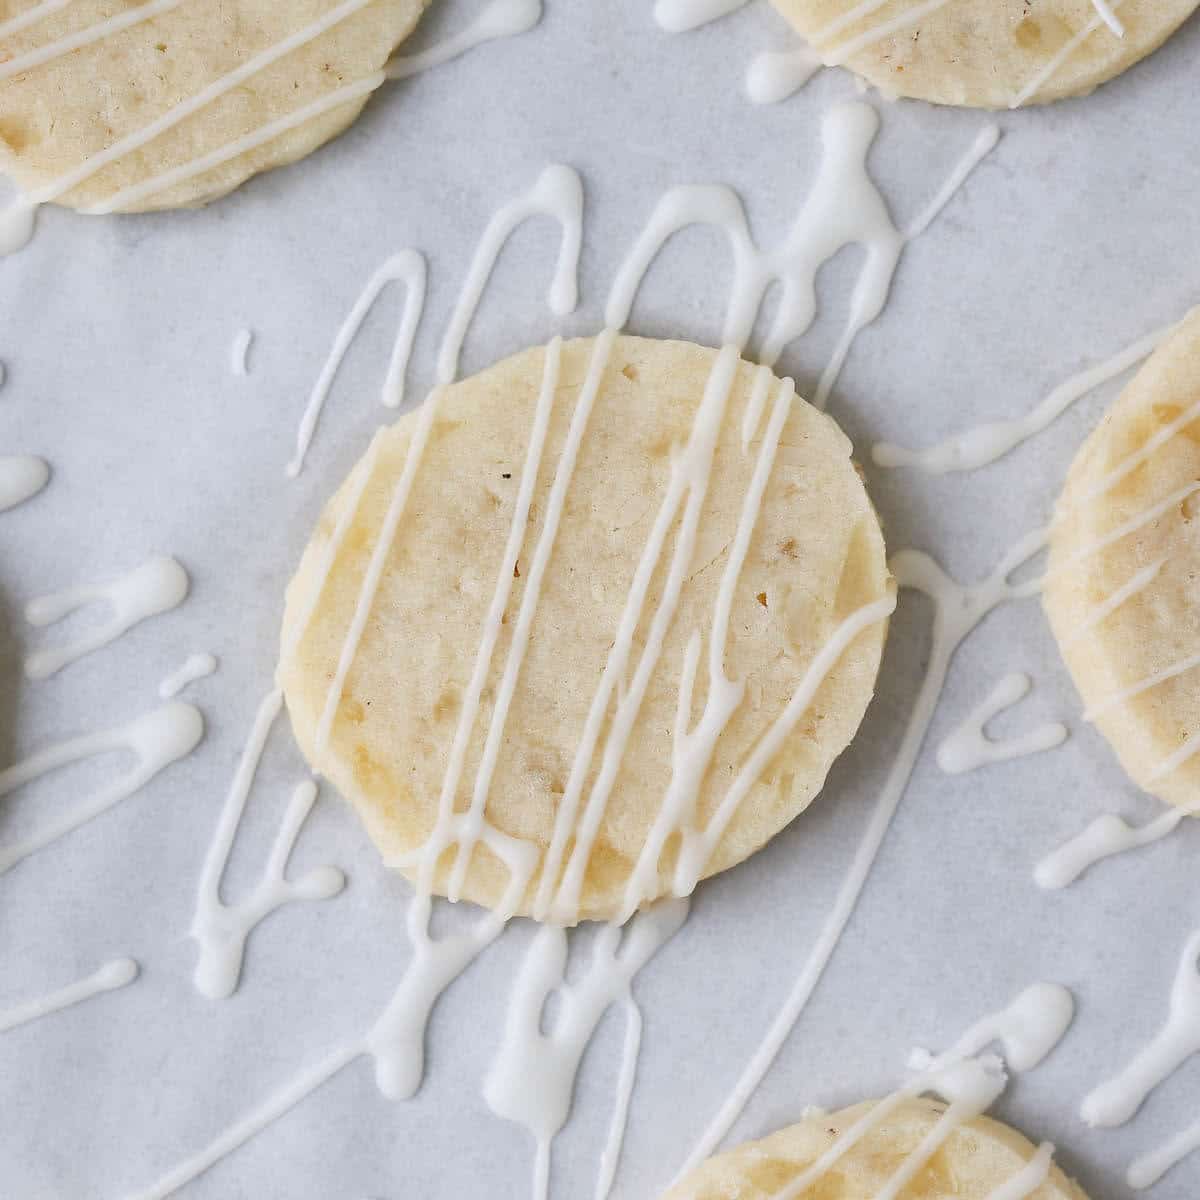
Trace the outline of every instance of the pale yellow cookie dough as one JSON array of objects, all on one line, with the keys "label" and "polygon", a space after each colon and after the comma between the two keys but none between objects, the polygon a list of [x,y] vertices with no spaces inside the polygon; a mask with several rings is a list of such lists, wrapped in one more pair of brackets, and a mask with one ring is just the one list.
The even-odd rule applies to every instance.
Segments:
[{"label": "pale yellow cookie dough", "polygon": [[[873,1107],[871,1101],[831,1114],[816,1114],[761,1140],[742,1145],[707,1160],[668,1191],[661,1200],[769,1200],[833,1145],[837,1137]],[[989,1117],[979,1117],[957,1128],[902,1193],[903,1200],[985,1200],[1021,1170],[1035,1154],[1035,1148],[1023,1135]],[[820,1179],[801,1193],[797,1200],[872,1200],[934,1126],[946,1106],[930,1099],[915,1099],[902,1104],[844,1154]],[[1028,1200],[1087,1200],[1086,1194],[1055,1165],[1044,1182],[1029,1194]]]},{"label": "pale yellow cookie dough", "polygon": [[815,47],[825,61],[845,65],[887,94],[928,100],[936,103],[986,108],[1010,108],[1077,38],[1081,39],[1022,103],[1040,103],[1088,93],[1155,50],[1196,8],[1199,0],[1127,0],[1109,5],[1125,28],[1121,38],[1102,22],[1092,0],[949,0],[930,11],[927,0],[887,0],[871,6],[859,0],[771,0],[777,9]]},{"label": "pale yellow cookie dough", "polygon": [[[55,183],[121,139],[140,131],[242,64],[336,9],[338,0],[184,0],[179,6],[0,81],[0,168],[28,192]],[[416,23],[428,0],[371,0],[364,7],[137,149],[67,191],[57,202],[82,209],[211,152],[380,69]],[[203,204],[230,191],[253,174],[300,159],[348,126],[366,103],[362,95],[204,173],[120,208],[135,211]],[[0,65],[72,36],[137,7],[131,0],[77,0],[18,31],[0,35]],[[35,0],[0,0],[0,23],[36,8]]]},{"label": "pale yellow cookie dough", "polygon": [[[414,412],[378,435],[376,466],[308,630],[280,674],[296,736],[308,759],[355,805],[388,860],[422,847],[433,825],[446,762],[510,525],[543,372],[544,350],[536,347],[500,363],[446,391],[325,751],[317,753],[314,736],[365,571],[418,417]],[[545,851],[590,702],[604,667],[634,571],[663,494],[673,449],[687,440],[716,352],[688,343],[619,337],[612,351],[578,459],[486,808],[489,823]],[[797,398],[788,417],[733,605],[725,673],[746,680],[746,696],[720,738],[701,792],[700,815],[705,822],[765,727],[777,718],[815,654],[850,613],[893,593],[879,524],[851,458],[850,444],[832,420]],[[694,631],[709,631],[715,596],[762,435],[743,452],[740,424],[755,368],[738,366],[687,581],[632,735],[585,876],[580,917],[612,917],[671,777],[671,737],[685,647]],[[873,690],[886,631],[884,621],[862,631],[833,668],[795,732],[746,798],[704,873],[726,869],[755,851],[808,805],[859,725]],[[456,802],[466,808],[556,464],[595,343],[580,339],[564,345],[560,378],[532,515]],[[325,510],[288,593],[283,643],[291,638],[337,521],[365,467],[361,462]],[[495,906],[509,878],[498,859],[482,847],[472,857],[465,896]],[[670,540],[653,583],[636,644],[641,645],[666,572]],[[702,663],[691,720],[698,716],[708,684]],[[668,890],[671,844],[660,863],[659,894]]]},{"label": "pale yellow cookie dough", "polygon": [[[1151,452],[1147,459],[1110,489],[1098,490],[1099,483],[1193,405],[1200,405],[1200,310],[1194,310],[1144,365],[1081,448],[1069,472],[1052,531],[1044,605],[1080,694],[1129,775],[1140,787],[1178,806],[1200,806],[1200,754],[1162,774],[1166,760],[1200,729],[1200,668],[1186,670],[1114,705],[1107,702],[1133,686],[1200,653],[1200,491],[1182,498],[1146,524],[1137,520],[1162,501],[1200,481],[1200,416]],[[1128,523],[1139,527],[1095,553],[1079,555]],[[1101,607],[1139,582],[1139,571],[1146,584],[1104,616]]]}]

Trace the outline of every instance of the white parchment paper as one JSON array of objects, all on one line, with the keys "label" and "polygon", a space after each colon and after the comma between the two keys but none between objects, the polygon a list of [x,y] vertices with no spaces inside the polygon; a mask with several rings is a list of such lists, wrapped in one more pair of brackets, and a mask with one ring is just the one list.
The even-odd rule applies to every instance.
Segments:
[{"label": "white parchment paper", "polygon": [[[664,188],[717,180],[737,187],[765,241],[786,229],[816,168],[823,107],[858,94],[847,74],[827,71],[789,103],[761,110],[744,101],[740,80],[754,51],[789,44],[784,25],[761,3],[697,33],[671,38],[653,26],[648,0],[550,0],[541,27],[383,92],[349,134],[299,165],[258,179],[207,211],[105,220],[46,210],[33,245],[0,264],[0,451],[44,454],[55,472],[47,491],[0,519],[0,763],[64,735],[110,725],[154,707],[157,682],[195,650],[215,652],[222,668],[188,693],[208,720],[204,745],[128,802],[0,878],[0,1008],[56,988],[121,954],[139,959],[137,984],[0,1037],[0,1197],[115,1200],[147,1185],[324,1052],[367,1027],[391,993],[408,953],[401,923],[406,884],[388,875],[350,812],[326,789],[296,851],[295,869],[335,861],[351,878],[341,898],[282,909],[252,935],[241,987],[229,1001],[207,1001],[193,989],[189,929],[199,868],[257,701],[269,685],[283,587],[319,508],[386,414],[377,401],[399,302],[382,304],[340,375],[301,480],[284,479],[296,424],[337,325],[375,265],[405,245],[428,254],[432,289],[409,384],[414,399],[429,385],[434,347],[479,232],[494,209],[557,160],[579,168],[587,190],[581,309],[559,326],[542,303],[555,254],[549,221],[526,226],[505,253],[463,360],[468,371],[554,333],[595,331],[612,272]],[[1070,1036],[1041,1069],[1015,1083],[998,1110],[1036,1139],[1050,1138],[1096,1200],[1125,1197],[1124,1164],[1196,1116],[1200,1065],[1185,1066],[1122,1130],[1089,1132],[1076,1115],[1083,1092],[1117,1069],[1161,1024],[1180,949],[1199,919],[1196,828],[1096,870],[1063,894],[1040,893],[1030,875],[1036,859],[1106,808],[1141,817],[1154,812],[1087,726],[1035,600],[997,610],[958,653],[927,747],[852,924],[810,1006],[735,1132],[738,1141],[798,1118],[806,1104],[842,1105],[892,1088],[914,1043],[939,1048],[1038,978],[1072,987],[1080,1005]],[[1070,457],[1117,387],[1101,388],[1042,436],[986,470],[936,479],[869,466],[873,440],[924,443],[985,419],[1022,414],[1060,380],[1181,314],[1200,298],[1200,176],[1195,109],[1200,27],[1194,20],[1157,55],[1090,98],[998,117],[1005,138],[926,235],[906,250],[887,311],[855,347],[831,406],[857,444],[893,548],[926,548],[963,580],[986,574],[1016,537],[1044,519]],[[689,923],[638,981],[647,1028],[617,1197],[644,1200],[663,1188],[726,1094],[787,991],[840,881],[897,742],[928,644],[927,606],[904,596],[874,707],[818,803],[753,861],[700,888]],[[490,1114],[479,1093],[529,927],[519,921],[445,997],[432,1020],[426,1084],[413,1102],[388,1104],[361,1061],[184,1191],[188,1199],[526,1196],[533,1148],[522,1131]],[[189,601],[43,684],[20,680],[20,655],[46,638],[20,616],[28,599],[72,582],[119,575],[155,552],[176,554],[193,577]],[[900,225],[921,208],[989,116],[871,99],[884,122],[870,162]],[[1030,671],[1037,687],[999,732],[1062,717],[1073,735],[1058,751],[950,779],[932,761],[937,742],[1006,670]],[[686,233],[662,257],[635,310],[634,331],[713,341],[725,293],[725,256],[715,236]],[[608,1121],[623,1029],[613,1013],[586,1055],[573,1117],[554,1149],[552,1195],[590,1196]],[[284,723],[272,738],[225,884],[234,897],[255,880],[301,763]],[[843,315],[855,255],[846,253],[821,277],[822,319],[782,363],[805,390],[819,374]],[[66,771],[3,802],[0,839],[73,801],[120,766],[111,760]],[[414,46],[462,28],[481,7],[475,0],[440,0]],[[1200,1157],[1159,1184],[1155,1200],[1184,1200],[1200,1192]],[[244,326],[256,333],[246,379],[230,373],[230,344]]]}]

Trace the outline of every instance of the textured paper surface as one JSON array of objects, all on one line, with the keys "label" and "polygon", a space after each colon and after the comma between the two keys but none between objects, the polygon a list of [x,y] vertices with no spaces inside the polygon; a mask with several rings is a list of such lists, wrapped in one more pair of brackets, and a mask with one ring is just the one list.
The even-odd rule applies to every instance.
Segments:
[{"label": "textured paper surface", "polygon": [[[580,310],[558,327],[542,302],[554,256],[550,222],[529,224],[506,251],[463,358],[467,371],[554,333],[595,331],[613,270],[665,187],[722,180],[739,189],[765,242],[786,229],[815,170],[823,107],[858,95],[848,75],[827,71],[788,104],[757,110],[740,93],[752,53],[789,44],[783,25],[761,4],[691,36],[662,35],[645,0],[555,0],[537,30],[385,91],[348,135],[300,165],[262,178],[207,211],[108,220],[46,210],[35,243],[0,266],[0,449],[45,455],[55,474],[45,494],[0,518],[0,761],[9,762],[52,738],[114,723],[154,707],[157,683],[195,650],[218,654],[221,672],[188,691],[209,724],[204,745],[127,803],[0,877],[0,1009],[53,989],[124,953],[144,966],[136,985],[0,1037],[0,1195],[26,1200],[121,1197],[146,1185],[324,1052],[366,1028],[388,998],[404,964],[403,882],[386,874],[351,814],[326,791],[300,841],[293,869],[335,861],[351,878],[340,899],[282,909],[252,935],[241,988],[229,1001],[204,1000],[191,985],[195,948],[187,937],[200,865],[257,701],[269,685],[283,587],[319,507],[386,415],[377,398],[400,300],[388,299],[345,365],[300,481],[284,479],[296,424],[338,323],[376,264],[406,245],[428,254],[432,291],[409,383],[414,399],[429,385],[436,342],[479,232],[494,209],[556,160],[579,168],[588,192]],[[914,1043],[939,1048],[1037,978],[1073,988],[1080,1013],[1060,1051],[1012,1088],[998,1110],[1035,1138],[1051,1138],[1096,1200],[1125,1197],[1124,1164],[1196,1116],[1200,1065],[1184,1067],[1123,1130],[1089,1132],[1077,1117],[1080,1098],[1159,1028],[1183,941],[1196,924],[1196,828],[1096,870],[1064,894],[1041,894],[1030,878],[1034,861],[1105,808],[1140,817],[1153,813],[1086,726],[1036,601],[999,609],[959,651],[927,746],[854,920],[813,1001],[734,1133],[740,1141],[795,1119],[807,1104],[845,1104],[892,1088]],[[984,419],[1022,414],[1063,378],[1176,317],[1200,298],[1200,159],[1195,150],[1195,78],[1200,32],[1195,20],[1158,55],[1091,98],[999,117],[1004,140],[925,236],[906,251],[887,311],[856,345],[832,404],[866,461],[874,439],[925,443]],[[865,730],[811,810],[750,863],[699,889],[690,922],[639,980],[646,1031],[618,1197],[643,1200],[664,1186],[726,1094],[787,991],[832,898],[895,747],[928,647],[928,606],[905,595]],[[533,1150],[524,1132],[490,1115],[479,1093],[530,927],[518,922],[443,999],[430,1030],[427,1082],[414,1102],[386,1103],[361,1061],[181,1194],[205,1199],[526,1196]],[[927,548],[961,579],[984,575],[1018,536],[1044,519],[1072,452],[1116,389],[1107,387],[995,467],[939,479],[866,467],[892,548]],[[65,631],[33,631],[20,616],[25,601],[66,584],[120,574],[155,552],[176,554],[193,576],[190,600],[43,684],[20,680],[20,653]],[[900,225],[919,211],[989,117],[869,98],[883,113],[871,164]],[[1073,731],[1062,750],[951,779],[934,765],[936,743],[1004,671],[1029,670],[1037,687],[999,733],[1062,717]],[[725,291],[725,261],[715,235],[681,236],[655,269],[634,315],[634,332],[713,340]],[[590,1196],[609,1115],[623,1029],[612,1015],[586,1055],[573,1118],[554,1148],[553,1196]],[[236,898],[256,877],[301,764],[284,723],[274,735],[225,880]],[[822,319],[783,361],[804,391],[818,376],[842,318],[855,255],[849,252],[821,277]],[[12,836],[119,768],[113,761],[64,772],[2,804],[0,838]],[[471,0],[442,0],[417,45],[463,27],[480,6]],[[1200,1157],[1158,1186],[1156,1200],[1183,1200],[1200,1190]],[[230,344],[243,326],[256,332],[247,379],[230,373]]]}]

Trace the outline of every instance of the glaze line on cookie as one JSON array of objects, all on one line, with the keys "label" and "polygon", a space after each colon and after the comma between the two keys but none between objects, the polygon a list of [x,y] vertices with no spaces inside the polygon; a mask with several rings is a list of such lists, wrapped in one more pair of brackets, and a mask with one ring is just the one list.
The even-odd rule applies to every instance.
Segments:
[{"label": "glaze line on cookie", "polygon": [[40,680],[50,677],[68,665],[110,644],[142,621],[173,610],[183,602],[189,591],[189,578],[184,568],[172,557],[156,555],[123,576],[104,583],[73,586],[32,600],[25,607],[25,619],[37,628],[52,625],[93,604],[109,610],[108,620],[80,636],[57,647],[35,651],[24,659],[24,672],[29,679]]},{"label": "glaze line on cookie", "polygon": [[249,736],[233,778],[201,870],[190,936],[198,943],[199,957],[193,978],[198,991],[211,998],[227,998],[238,987],[248,936],[262,920],[283,905],[296,901],[324,900],[339,894],[346,882],[341,870],[327,865],[315,868],[294,881],[286,877],[287,866],[296,841],[317,797],[317,786],[308,780],[295,787],[258,882],[244,899],[232,905],[221,899],[221,883],[269,735],[283,707],[282,691],[275,688],[259,704]]},{"label": "glaze line on cookie", "polygon": [[1024,672],[1011,672],[998,680],[986,697],[949,733],[938,748],[936,761],[944,773],[961,774],[985,766],[1046,751],[1062,744],[1068,736],[1068,728],[1060,722],[1045,723],[1022,735],[1003,739],[993,739],[985,733],[987,724],[1001,713],[1014,706],[1029,694],[1033,681]]},{"label": "glaze line on cookie", "polygon": [[6,512],[32,498],[44,489],[50,479],[50,468],[43,459],[33,456],[0,456],[0,513]]},{"label": "glaze line on cookie", "polygon": [[1056,52],[1040,71],[1035,73],[1010,101],[1009,109],[1016,109],[1034,96],[1050,81],[1075,53],[1094,33],[1114,19],[1114,10],[1121,6],[1122,0],[1116,0],[1110,5],[1100,0],[1093,0],[1093,6],[1097,8],[1097,14]]},{"label": "glaze line on cookie", "polygon": [[768,105],[782,102],[800,90],[823,66],[819,56],[805,43],[784,51],[764,51],[755,56],[748,67],[745,82],[745,91],[751,102],[758,105]]},{"label": "glaze line on cookie", "polygon": [[1171,324],[1136,340],[1109,358],[1070,377],[1058,385],[1024,417],[982,424],[923,449],[914,449],[887,442],[875,443],[871,456],[876,465],[887,468],[910,467],[934,474],[973,470],[994,462],[1047,428],[1076,402],[1104,383],[1123,373],[1150,355],[1176,327]]},{"label": "glaze line on cookie", "polygon": [[424,257],[415,250],[405,249],[390,257],[377,268],[354,303],[336,334],[329,354],[315,383],[298,429],[295,455],[286,468],[288,476],[294,478],[300,474],[325,403],[344,359],[366,319],[389,284],[395,282],[404,285],[404,305],[381,393],[381,402],[385,407],[398,408],[403,404],[406,376],[419,323],[424,310],[427,285],[427,269]]},{"label": "glaze line on cookie", "polygon": [[1043,1142],[1039,1146],[1033,1158],[1016,1174],[991,1191],[985,1200],[1026,1200],[1036,1192],[1045,1182],[1049,1176],[1056,1147],[1050,1142]]},{"label": "glaze line on cookie", "polygon": [[533,29],[540,21],[542,14],[542,0],[491,0],[477,18],[463,30],[419,53],[393,56],[385,68],[385,77],[395,80],[408,78],[457,58],[485,43],[519,35]]},{"label": "glaze line on cookie", "polygon": [[218,661],[211,653],[199,652],[189,656],[181,666],[164,678],[159,686],[158,693],[160,699],[167,700],[176,696],[192,683],[212,675],[218,668]]},{"label": "glaze line on cookie", "polygon": [[4,1033],[82,1003],[95,996],[127,986],[139,976],[138,964],[129,958],[118,958],[108,962],[91,974],[43,996],[0,1012],[0,1034]]},{"label": "glaze line on cookie", "polygon": [[0,847],[0,874],[8,870],[21,861],[98,816],[141,789],[168,766],[192,753],[203,737],[204,723],[198,708],[174,700],[126,724],[103,731],[55,742],[0,773],[0,797],[70,764],[120,751],[128,752],[136,759],[131,767],[111,783],[89,793],[71,812],[56,816],[35,832]]}]

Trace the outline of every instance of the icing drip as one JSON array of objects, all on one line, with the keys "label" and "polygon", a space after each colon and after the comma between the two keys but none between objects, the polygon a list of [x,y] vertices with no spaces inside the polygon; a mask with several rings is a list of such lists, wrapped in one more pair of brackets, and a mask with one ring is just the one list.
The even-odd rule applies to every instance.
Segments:
[{"label": "icing drip", "polygon": [[1188,1059],[1200,1050],[1200,975],[1197,968],[1200,955],[1200,931],[1188,938],[1170,993],[1169,1015],[1166,1024],[1150,1043],[1140,1050],[1120,1073],[1097,1087],[1085,1097],[1081,1107],[1081,1116],[1088,1125],[1109,1127],[1121,1125],[1132,1119],[1150,1093],[1176,1071]]},{"label": "icing drip", "polygon": [[217,659],[209,653],[197,653],[191,655],[177,670],[166,677],[159,686],[158,692],[160,699],[169,699],[176,696],[191,683],[211,675],[218,669]]},{"label": "icing drip", "polygon": [[230,370],[235,376],[246,377],[249,373],[248,355],[254,340],[254,333],[249,329],[242,329],[236,335],[231,345],[230,356]]},{"label": "icing drip", "polygon": [[755,56],[748,69],[745,81],[745,92],[753,104],[768,105],[782,102],[800,90],[823,65],[819,57],[809,46],[803,44],[789,50],[780,52],[763,52]]},{"label": "icing drip", "polygon": [[540,21],[542,14],[542,0],[491,0],[476,20],[459,33],[420,53],[394,56],[384,70],[389,79],[404,79],[452,60],[487,42],[519,35],[533,29]]},{"label": "icing drip", "polygon": [[30,456],[0,456],[0,512],[5,512],[38,494],[49,481],[50,469],[43,459]]},{"label": "icing drip", "polygon": [[174,558],[155,556],[127,574],[108,583],[82,585],[65,589],[33,600],[26,606],[25,617],[32,625],[43,627],[58,622],[90,604],[102,604],[111,611],[107,622],[61,647],[36,651],[26,658],[24,668],[27,677],[36,681],[52,676],[64,667],[111,643],[143,620],[173,610],[186,598],[189,587],[188,574]]},{"label": "icing drip", "polygon": [[934,623],[928,665],[909,718],[900,747],[834,903],[781,1008],[726,1099],[689,1154],[682,1171],[690,1170],[712,1154],[744,1109],[806,1007],[836,949],[904,793],[933,716],[953,653],[969,633],[1000,603],[1033,595],[1040,583],[1012,584],[1008,578],[1044,546],[1045,531],[1037,530],[1021,539],[1005,554],[992,574],[975,586],[965,587],[952,579],[926,554],[904,550],[892,559],[892,570],[901,586],[924,592],[934,602]]},{"label": "icing drip", "polygon": [[[915,1050],[910,1064],[920,1073],[910,1082],[870,1108],[864,1115],[840,1134],[826,1151],[774,1195],[771,1200],[796,1200],[816,1184],[854,1146],[905,1102],[932,1091],[949,1103],[939,1120],[874,1196],[873,1200],[896,1200],[956,1129],[987,1111],[1008,1082],[1000,1060],[980,1052],[992,1041],[1001,1041],[1014,1069],[1022,1072],[1037,1066],[1062,1038],[1073,1016],[1072,994],[1057,984],[1038,983],[1027,989],[1005,1010],[985,1017],[969,1029],[949,1051],[937,1057]],[[1020,1199],[1034,1189],[1018,1190],[1040,1171],[1043,1179],[1048,1171],[1052,1147],[1043,1149],[997,1193]]]},{"label": "icing drip", "polygon": [[[533,1200],[544,1200],[548,1192],[548,1173],[551,1144],[568,1117],[581,1058],[604,1014],[613,1003],[624,1001],[636,1013],[631,993],[632,979],[658,949],[682,926],[687,914],[687,901],[668,900],[635,916],[624,933],[615,923],[602,926],[598,931],[587,971],[577,982],[566,984],[567,934],[561,927],[541,925],[513,986],[502,1048],[490,1068],[483,1092],[494,1112],[528,1128],[537,1143]],[[617,1110],[622,1131],[638,1046],[634,1040],[632,1057],[623,1058],[624,1085],[619,1091]],[[560,1001],[550,1028],[543,1033],[543,1011],[552,992]],[[620,1138],[607,1156],[614,1171]]]},{"label": "icing drip", "polygon": [[600,1159],[594,1200],[607,1200],[611,1192],[621,1154],[639,1058],[643,1023],[640,1007],[629,993],[622,1004],[626,1031],[616,1089],[616,1096],[609,1131]]},{"label": "icing drip", "polygon": [[0,1012],[0,1034],[81,1003],[99,994],[119,989],[131,983],[137,978],[139,971],[137,963],[128,958],[118,958],[107,963],[94,973],[47,995]]},{"label": "icing drip", "polygon": [[312,391],[298,430],[295,456],[287,467],[288,476],[297,477],[301,471],[321,413],[342,362],[370,312],[389,283],[401,282],[405,289],[405,303],[382,390],[381,401],[386,407],[397,408],[403,403],[405,378],[425,300],[427,275],[425,260],[418,252],[407,248],[386,260],[373,274],[337,332],[333,345]]},{"label": "icing drip", "polygon": [[70,813],[55,817],[39,831],[0,848],[0,873],[5,872],[24,859],[76,829],[140,790],[166,767],[190,754],[203,737],[204,721],[198,709],[175,700],[123,726],[58,742],[0,772],[0,797],[72,763],[118,751],[130,752],[136,760],[131,768],[108,785],[91,793]]},{"label": "icing drip", "polygon": [[1067,727],[1057,722],[1045,723],[1018,737],[996,740],[985,735],[986,725],[999,714],[1016,704],[1028,694],[1032,685],[1030,677],[1022,672],[1013,672],[1000,679],[989,694],[943,741],[937,752],[937,762],[943,771],[950,774],[964,773],[983,766],[1052,749],[1062,744],[1068,735]]},{"label": "icing drip", "polygon": [[1187,814],[1183,808],[1169,808],[1143,826],[1132,827],[1123,819],[1113,814],[1105,814],[1097,818],[1079,834],[1043,858],[1035,868],[1034,879],[1043,889],[1058,889],[1068,886],[1095,864],[1109,857],[1156,842],[1171,833]]},{"label": "icing drip", "polygon": [[885,442],[877,443],[872,450],[873,461],[882,468],[915,467],[932,474],[972,470],[996,461],[1027,440],[1046,429],[1075,402],[1144,359],[1173,331],[1169,325],[1135,341],[1108,359],[1069,378],[1057,386],[1026,416],[1012,420],[985,423],[922,450],[916,450]]},{"label": "icing drip", "polygon": [[243,814],[269,734],[282,708],[282,692],[275,688],[260,703],[250,735],[223,806],[218,825],[202,867],[191,933],[201,952],[193,980],[200,993],[213,998],[226,998],[237,988],[249,933],[267,916],[286,903],[301,900],[323,900],[335,896],[344,888],[345,876],[333,866],[319,866],[294,881],[286,878],[287,865],[296,841],[316,799],[317,787],[310,780],[299,784],[293,792],[258,883],[243,901],[229,905],[220,898],[221,883]]},{"label": "icing drip", "polygon": [[747,4],[750,0],[655,0],[654,18],[659,27],[668,32],[678,33],[693,30],[739,10]]}]

